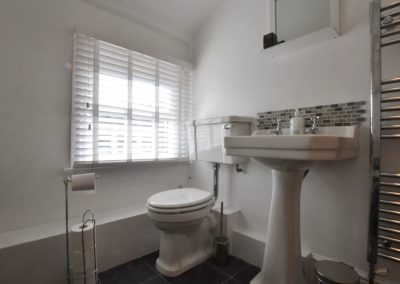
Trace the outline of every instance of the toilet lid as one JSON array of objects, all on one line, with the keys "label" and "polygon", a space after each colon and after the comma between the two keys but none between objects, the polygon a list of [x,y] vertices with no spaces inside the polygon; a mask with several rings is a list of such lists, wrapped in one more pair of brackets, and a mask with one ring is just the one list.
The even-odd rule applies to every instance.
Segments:
[{"label": "toilet lid", "polygon": [[183,188],[181,189],[175,189],[161,192],[152,196],[148,199],[147,204],[153,207],[158,208],[176,208],[193,206],[198,204],[203,203],[213,198],[212,193],[194,188]]}]

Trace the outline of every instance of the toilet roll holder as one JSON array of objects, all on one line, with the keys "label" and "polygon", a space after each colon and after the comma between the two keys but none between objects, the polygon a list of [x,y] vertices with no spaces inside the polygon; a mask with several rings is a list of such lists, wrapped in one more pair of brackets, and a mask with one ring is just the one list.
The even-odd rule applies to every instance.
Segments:
[{"label": "toilet roll holder", "polygon": [[[69,204],[68,185],[72,182],[71,177],[64,177],[65,193],[65,204],[66,228],[66,239],[67,261],[67,283],[70,284],[80,283],[84,284],[88,284],[87,281],[88,277],[94,275],[96,284],[101,283],[98,277],[97,256],[96,233],[96,223],[95,216],[92,210],[87,210],[82,214],[81,236],[82,258],[82,272],[74,272],[70,263],[70,253],[69,230]],[[93,223],[92,237],[93,241],[93,248],[94,266],[93,270],[88,273],[87,274],[86,267],[87,260],[85,250],[88,244],[85,244],[84,231],[90,223]],[[99,177],[96,175],[96,179]]]}]

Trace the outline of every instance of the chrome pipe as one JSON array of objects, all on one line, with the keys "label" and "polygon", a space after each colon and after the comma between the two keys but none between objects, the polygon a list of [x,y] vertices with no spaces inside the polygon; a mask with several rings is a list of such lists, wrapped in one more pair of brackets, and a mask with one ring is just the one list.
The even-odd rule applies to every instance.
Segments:
[{"label": "chrome pipe", "polygon": [[65,186],[65,218],[66,242],[66,254],[67,260],[66,258],[67,274],[67,283],[69,284],[70,282],[70,256],[69,252],[70,254],[69,246],[70,248],[69,241],[69,214],[68,191],[68,187],[71,182],[71,178],[69,177],[65,177],[63,181],[63,182]]},{"label": "chrome pipe", "polygon": [[220,164],[218,163],[213,163],[214,179],[214,184],[213,188],[215,201],[217,200],[219,193],[219,172]]},{"label": "chrome pipe", "polygon": [[375,171],[380,172],[380,153],[381,121],[380,122],[381,114],[380,110],[381,102],[380,103],[381,95],[381,27],[380,29],[381,21],[381,0],[372,0],[370,3],[370,25],[371,47],[371,92],[370,96],[371,100],[370,117],[371,115],[370,134],[371,143],[370,146],[370,182],[371,186],[370,191],[371,196],[370,201],[369,231],[368,238],[368,250],[367,259],[369,263],[369,284],[373,284],[374,282],[378,251],[377,246],[378,240],[379,195],[380,187],[379,182],[381,177],[373,175]]}]

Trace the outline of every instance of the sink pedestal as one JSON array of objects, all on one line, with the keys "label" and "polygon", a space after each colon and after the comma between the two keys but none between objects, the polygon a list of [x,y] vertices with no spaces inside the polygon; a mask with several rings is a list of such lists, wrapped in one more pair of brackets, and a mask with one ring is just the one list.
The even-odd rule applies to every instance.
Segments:
[{"label": "sink pedestal", "polygon": [[272,169],[273,185],[272,196],[264,258],[261,271],[249,284],[301,284],[306,283],[303,272],[301,260],[300,220],[300,196],[303,177],[306,169],[292,170]]}]

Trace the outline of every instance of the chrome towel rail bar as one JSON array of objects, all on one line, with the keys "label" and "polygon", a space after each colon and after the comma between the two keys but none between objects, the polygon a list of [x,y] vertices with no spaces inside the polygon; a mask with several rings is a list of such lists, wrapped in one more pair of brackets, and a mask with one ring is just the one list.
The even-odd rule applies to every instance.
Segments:
[{"label": "chrome towel rail bar", "polygon": [[379,244],[378,246],[383,249],[398,253],[400,253],[400,249],[392,247],[388,246],[390,247],[384,246],[386,245]]},{"label": "chrome towel rail bar", "polygon": [[386,32],[381,34],[381,38],[389,37],[395,35],[400,34],[400,29],[396,29],[396,30]]},{"label": "chrome towel rail bar", "polygon": [[387,214],[396,215],[400,216],[400,211],[385,209],[379,209],[379,212],[382,213]]},{"label": "chrome towel rail bar", "polygon": [[400,134],[395,134],[389,135],[389,134],[387,135],[381,135],[381,138],[384,139],[398,139],[400,138]]},{"label": "chrome towel rail bar", "polygon": [[383,177],[398,178],[400,178],[400,173],[388,173],[382,172],[381,171],[380,176]]},{"label": "chrome towel rail bar", "polygon": [[400,78],[392,78],[390,79],[384,80],[380,83],[383,85],[396,83],[400,83]]},{"label": "chrome towel rail bar", "polygon": [[398,7],[400,6],[400,1],[397,1],[395,2],[382,7],[381,8],[380,10],[383,12],[384,11],[386,11],[393,8]]},{"label": "chrome towel rail bar", "polygon": [[400,239],[398,239],[386,236],[380,235],[378,237],[383,240],[397,243],[400,243]]},{"label": "chrome towel rail bar", "polygon": [[385,125],[387,126],[382,126],[381,129],[383,130],[387,130],[400,129],[400,125]]},{"label": "chrome towel rail bar", "polygon": [[400,96],[394,96],[396,97],[391,97],[385,98],[381,100],[382,103],[395,102],[396,102],[400,101]]},{"label": "chrome towel rail bar", "polygon": [[386,29],[390,27],[395,26],[399,24],[400,24],[400,20],[393,20],[395,21],[391,21],[390,23],[382,25],[381,28],[382,29]]},{"label": "chrome towel rail bar", "polygon": [[394,201],[384,200],[380,200],[380,203],[385,205],[398,206],[400,207],[400,202]]},{"label": "chrome towel rail bar", "polygon": [[396,197],[400,198],[400,193],[398,192],[397,192],[381,191],[381,195],[390,196]]},{"label": "chrome towel rail bar", "polygon": [[384,15],[381,16],[381,20],[383,20],[387,17],[395,17],[399,15],[400,15],[400,11],[393,11],[395,12],[388,13]]},{"label": "chrome towel rail bar", "polygon": [[397,187],[400,188],[400,183],[383,182],[380,182],[380,185],[385,186],[393,187]]},{"label": "chrome towel rail bar", "polygon": [[400,225],[400,221],[391,219],[383,218],[379,218],[379,221],[384,222],[395,225]]},{"label": "chrome towel rail bar", "polygon": [[400,88],[396,87],[398,88],[393,88],[381,90],[381,94],[390,93],[400,92]]},{"label": "chrome towel rail bar", "polygon": [[380,253],[378,253],[378,257],[379,256],[383,258],[389,259],[390,260],[395,261],[400,263],[400,258],[395,257]]},{"label": "chrome towel rail bar", "polygon": [[384,227],[380,226],[378,229],[382,231],[391,233],[400,235],[400,230],[392,229],[393,228]]},{"label": "chrome towel rail bar", "polygon": [[[395,45],[400,43],[400,1],[396,1],[388,5],[382,7],[381,0],[371,0],[371,83],[371,170],[371,196],[368,249],[369,275],[369,284],[373,284],[376,273],[376,267],[379,257],[400,263],[400,179],[400,168],[398,173],[382,172],[381,165],[387,166],[381,158],[382,147],[397,147],[392,144],[381,143],[386,139],[400,139],[400,112],[400,97],[400,76],[382,79],[382,48]],[[389,179],[394,179],[399,182],[393,182]]]},{"label": "chrome towel rail bar", "polygon": [[400,120],[400,115],[396,115],[392,116],[385,116],[381,117],[382,122],[383,121],[396,120]]}]

